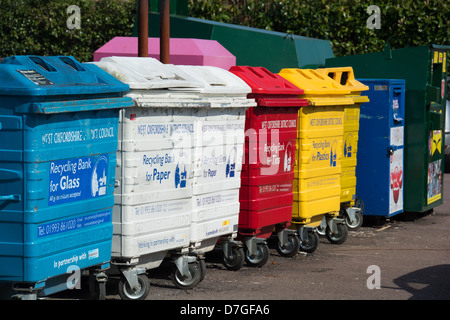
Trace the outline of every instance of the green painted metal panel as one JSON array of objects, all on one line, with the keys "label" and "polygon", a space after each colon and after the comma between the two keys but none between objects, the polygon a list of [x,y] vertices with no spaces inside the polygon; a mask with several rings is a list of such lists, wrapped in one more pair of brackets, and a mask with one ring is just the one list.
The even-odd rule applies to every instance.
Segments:
[{"label": "green painted metal panel", "polygon": [[[170,3],[170,14],[178,15],[187,16],[189,15],[188,2],[188,0],[171,0]],[[160,0],[149,0],[149,11],[154,12],[159,12],[160,6]]]},{"label": "green painted metal panel", "polygon": [[297,58],[295,46],[293,39],[284,37],[277,36],[267,32],[255,32],[253,28],[236,27],[232,27],[224,25],[215,25],[213,31],[211,38],[218,41],[234,55],[236,56],[236,64],[243,66],[253,66],[255,67],[262,66],[275,73],[279,72],[284,67],[293,67],[297,66]]},{"label": "green painted metal panel", "polygon": [[[171,15],[170,22],[170,37],[175,38],[191,38],[216,40],[235,56],[237,65],[259,66],[264,67],[277,74],[282,68],[299,68],[324,66],[326,58],[334,57],[331,47],[331,43],[327,40],[317,39],[248,27],[176,15]],[[159,37],[160,24],[159,14],[151,12],[149,16],[149,37]],[[137,29],[136,24],[132,35],[137,37]]]},{"label": "green painted metal panel", "polygon": [[326,67],[347,66],[352,66],[357,77],[366,78],[405,79],[406,83],[405,101],[404,188],[404,212],[425,212],[443,203],[443,197],[445,120],[445,107],[447,91],[446,78],[446,52],[450,47],[436,45],[404,48],[392,50],[387,44],[384,51],[343,57],[331,58],[326,60]]}]

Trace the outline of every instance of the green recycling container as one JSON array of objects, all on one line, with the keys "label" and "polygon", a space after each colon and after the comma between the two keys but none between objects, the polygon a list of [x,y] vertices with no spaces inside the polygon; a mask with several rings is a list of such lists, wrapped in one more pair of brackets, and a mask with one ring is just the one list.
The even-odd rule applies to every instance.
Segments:
[{"label": "green recycling container", "polygon": [[384,51],[343,57],[331,58],[326,60],[326,67],[352,66],[355,73],[361,78],[379,78],[402,79],[406,80],[405,97],[405,127],[404,156],[404,212],[426,212],[443,203],[444,145],[444,134],[447,87],[446,83],[447,55],[450,46],[434,45],[404,48],[391,50],[390,46],[386,43]]}]

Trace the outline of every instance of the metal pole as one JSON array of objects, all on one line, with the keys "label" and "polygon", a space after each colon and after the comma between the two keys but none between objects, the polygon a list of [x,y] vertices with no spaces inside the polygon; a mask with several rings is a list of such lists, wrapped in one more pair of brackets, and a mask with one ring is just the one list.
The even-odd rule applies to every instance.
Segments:
[{"label": "metal pole", "polygon": [[138,9],[138,57],[148,57],[148,0],[139,0]]},{"label": "metal pole", "polygon": [[160,61],[166,64],[170,63],[170,0],[160,0]]}]

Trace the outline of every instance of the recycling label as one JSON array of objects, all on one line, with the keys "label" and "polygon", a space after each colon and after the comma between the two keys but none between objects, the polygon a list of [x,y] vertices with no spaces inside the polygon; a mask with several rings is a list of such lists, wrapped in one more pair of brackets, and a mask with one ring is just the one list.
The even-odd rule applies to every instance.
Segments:
[{"label": "recycling label", "polygon": [[49,193],[48,204],[49,206],[105,196],[107,194],[108,172],[108,154],[98,156],[75,158],[55,161],[51,161],[49,165]]}]

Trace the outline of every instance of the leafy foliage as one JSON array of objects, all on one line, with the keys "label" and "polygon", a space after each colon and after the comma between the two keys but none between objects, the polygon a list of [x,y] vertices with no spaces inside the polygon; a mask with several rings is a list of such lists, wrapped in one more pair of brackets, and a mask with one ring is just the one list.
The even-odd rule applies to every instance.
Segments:
[{"label": "leafy foliage", "polygon": [[[363,53],[382,50],[385,41],[390,43],[392,48],[433,44],[449,45],[450,25],[449,15],[450,3],[446,0],[427,0],[423,1],[407,0],[280,0],[189,0],[190,16],[200,18],[270,30],[295,34],[303,36],[330,40],[335,56]],[[367,29],[367,21],[371,14],[367,13],[367,8],[373,4],[377,5],[381,12],[381,29]]]},{"label": "leafy foliage", "polygon": [[[131,36],[136,12],[136,5],[134,0],[85,0],[81,1],[69,0],[2,0],[0,8],[0,28],[1,32],[0,43],[0,58],[12,55],[28,55],[32,54],[39,55],[71,55],[80,61],[92,61],[93,52],[115,36]],[[81,12],[81,29],[68,29],[66,23],[72,12],[67,13],[67,8],[71,5],[77,5]]]},{"label": "leafy foliage", "polygon": [[[389,42],[393,48],[431,44],[448,45],[450,37],[449,0],[426,0],[422,1],[408,0],[220,0],[186,0],[189,6],[189,16],[194,17],[317,38],[330,40],[335,56],[369,52],[382,50],[384,42]],[[19,54],[54,55],[72,55],[80,61],[90,61],[95,50],[116,36],[132,36],[137,4],[135,0],[1,0],[0,13],[0,57]],[[381,29],[368,29],[366,23],[370,15],[367,11],[367,7],[375,3],[381,9]],[[67,29],[66,22],[70,15],[66,10],[70,5],[78,5],[81,10],[81,29]]]}]

